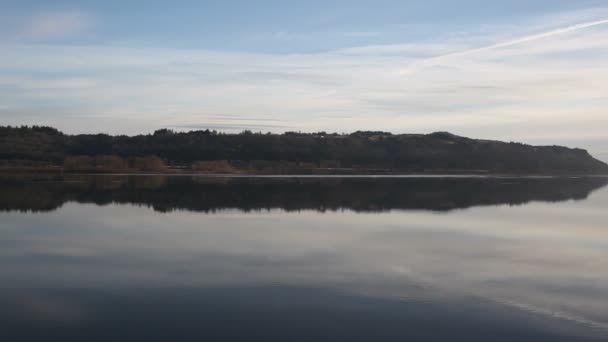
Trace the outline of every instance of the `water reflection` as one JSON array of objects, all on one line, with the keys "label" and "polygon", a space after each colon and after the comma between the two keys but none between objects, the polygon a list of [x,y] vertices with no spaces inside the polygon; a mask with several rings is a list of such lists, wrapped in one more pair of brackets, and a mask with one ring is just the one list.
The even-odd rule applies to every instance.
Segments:
[{"label": "water reflection", "polygon": [[[608,238],[607,188],[589,193],[606,183],[603,179],[572,180],[530,179],[462,179],[388,180],[375,184],[369,180],[300,180],[285,186],[304,191],[306,195],[291,195],[272,185],[282,181],[201,178],[196,185],[188,178],[146,178],[100,177],[96,181],[25,179],[12,181],[12,191],[22,202],[0,215],[0,339],[10,341],[69,340],[115,341],[285,340],[304,341],[316,340],[539,341],[604,341],[608,336]],[[32,207],[33,186],[48,191],[41,202],[53,205]],[[222,195],[216,188],[232,188],[218,204],[198,193]],[[319,211],[319,204],[360,211]],[[442,209],[441,213],[426,210],[377,212],[378,209]],[[314,209],[297,212],[280,210],[244,211],[259,208]],[[57,208],[43,213],[24,213],[13,210],[36,210]],[[208,215],[197,211],[234,207]],[[362,196],[365,186],[371,188],[369,201]],[[398,200],[401,188],[407,200]],[[182,188],[187,199],[178,199]],[[430,198],[442,202],[434,207]],[[267,186],[273,195],[262,193]],[[168,209],[189,209],[168,213]],[[260,197],[260,206],[251,204]],[[466,207],[470,210],[444,210]]]},{"label": "water reflection", "polygon": [[160,212],[168,212],[174,210],[186,210],[206,212],[232,208],[246,211],[279,208],[289,211],[302,210],[332,211],[342,209],[348,209],[360,212],[399,209],[415,209],[441,211],[484,205],[519,205],[534,201],[554,202],[585,199],[591,192],[608,184],[608,178],[600,177],[566,178],[487,178],[481,177],[459,178],[310,178],[224,177],[112,176],[68,176],[64,177],[0,177],[0,210],[43,211],[55,210],[68,202],[107,204],[114,203],[147,205]]}]

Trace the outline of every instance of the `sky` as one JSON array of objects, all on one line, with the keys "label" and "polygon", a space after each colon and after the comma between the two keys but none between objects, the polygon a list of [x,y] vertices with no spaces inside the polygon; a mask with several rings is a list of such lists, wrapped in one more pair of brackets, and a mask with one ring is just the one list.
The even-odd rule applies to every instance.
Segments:
[{"label": "sky", "polygon": [[53,126],[68,133],[141,134],[165,127],[177,130],[208,129],[236,132],[246,129],[265,132],[304,131],[352,132],[358,130],[379,130],[397,133],[428,133],[442,130],[469,137],[584,148],[600,159],[608,162],[608,0],[518,0],[504,1],[458,0],[242,1],[233,0],[213,1],[22,1],[2,0],[0,4],[0,125],[40,124]]}]

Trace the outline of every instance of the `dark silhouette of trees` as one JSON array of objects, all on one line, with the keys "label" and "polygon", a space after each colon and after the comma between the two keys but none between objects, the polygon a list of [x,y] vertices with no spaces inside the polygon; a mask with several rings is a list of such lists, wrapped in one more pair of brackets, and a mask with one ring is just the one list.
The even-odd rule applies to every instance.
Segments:
[{"label": "dark silhouette of trees", "polygon": [[342,134],[322,132],[312,133],[290,132],[279,134],[244,131],[238,134],[229,134],[206,130],[179,132],[168,129],[159,129],[152,134],[132,136],[114,136],[103,134],[67,135],[51,127],[35,126],[5,127],[0,127],[0,158],[4,165],[36,161],[57,165],[65,165],[65,170],[118,170],[134,168],[139,170],[160,171],[167,165],[184,167],[209,172],[227,170],[240,170],[248,172],[287,173],[296,172],[300,173],[323,172],[329,170],[347,172],[351,169],[367,172],[397,173],[408,172],[479,172],[502,173],[607,173],[608,168],[606,164],[593,158],[584,150],[553,146],[539,147],[516,143],[470,139],[443,132],[428,134],[394,134],[378,131],[358,131],[351,134]]}]

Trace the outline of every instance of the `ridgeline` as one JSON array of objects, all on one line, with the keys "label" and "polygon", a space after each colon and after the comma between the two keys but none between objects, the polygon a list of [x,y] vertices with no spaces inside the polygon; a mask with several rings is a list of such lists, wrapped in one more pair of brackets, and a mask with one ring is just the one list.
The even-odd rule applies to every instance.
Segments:
[{"label": "ridgeline", "polygon": [[279,134],[244,132],[235,135],[206,130],[177,132],[166,129],[157,130],[153,134],[132,136],[113,136],[104,134],[86,135],[67,135],[51,127],[37,126],[8,127],[3,125],[0,129],[0,169],[6,172],[57,172],[124,173],[135,172],[293,174],[400,174],[423,173],[528,174],[608,174],[608,165],[594,158],[586,150],[556,146],[532,146],[519,143],[469,139],[444,132],[428,134],[393,134],[385,132],[359,131],[351,134],[290,132]]}]

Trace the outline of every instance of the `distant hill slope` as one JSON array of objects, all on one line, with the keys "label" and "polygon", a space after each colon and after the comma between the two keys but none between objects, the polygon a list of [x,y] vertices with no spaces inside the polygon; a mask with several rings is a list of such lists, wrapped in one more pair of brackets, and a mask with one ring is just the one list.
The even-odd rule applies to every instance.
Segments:
[{"label": "distant hill slope", "polygon": [[355,170],[380,173],[439,172],[453,173],[464,172],[524,174],[608,174],[608,165],[594,158],[586,150],[554,146],[532,146],[519,143],[469,139],[444,132],[439,132],[425,135],[415,134],[394,134],[383,132],[357,132],[350,134],[306,133],[264,134],[247,131],[237,134],[228,134],[209,131],[174,132],[166,129],[158,130],[153,134],[133,136],[87,135],[67,135],[53,128],[36,126],[32,127],[0,127],[0,159],[6,165],[32,162],[51,163],[62,166],[67,158],[75,156],[115,156],[115,158],[91,159],[70,159],[72,165],[76,161],[91,160],[86,163],[110,163],[111,167],[130,167],[134,157],[156,156],[169,165],[179,165],[187,169],[196,164],[206,171],[214,172],[214,167],[232,171],[258,171],[268,173],[299,173],[314,170]]}]

